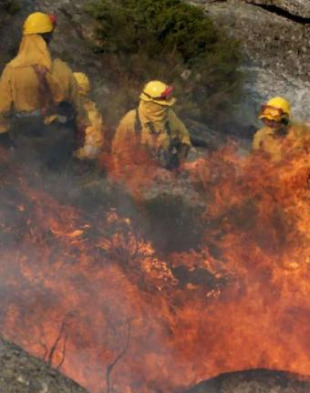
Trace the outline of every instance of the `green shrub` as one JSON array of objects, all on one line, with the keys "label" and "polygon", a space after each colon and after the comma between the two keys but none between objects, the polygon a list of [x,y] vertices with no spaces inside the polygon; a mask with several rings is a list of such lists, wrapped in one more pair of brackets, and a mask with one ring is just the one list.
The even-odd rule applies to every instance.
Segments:
[{"label": "green shrub", "polygon": [[232,105],[239,93],[242,78],[238,70],[241,59],[238,43],[216,28],[210,18],[205,16],[202,9],[179,0],[94,0],[86,5],[86,11],[96,19],[96,51],[103,54],[106,76],[119,88],[113,92],[109,114],[117,119],[128,109],[127,105],[133,106],[132,97],[137,97],[144,83],[153,79],[159,79],[175,85],[178,102],[177,108],[185,116],[206,121],[210,124],[218,125],[229,117]]}]

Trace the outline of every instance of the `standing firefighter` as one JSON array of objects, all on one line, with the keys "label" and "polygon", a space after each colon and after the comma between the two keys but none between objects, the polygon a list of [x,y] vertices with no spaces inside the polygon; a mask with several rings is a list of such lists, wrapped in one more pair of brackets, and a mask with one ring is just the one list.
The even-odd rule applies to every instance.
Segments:
[{"label": "standing firefighter", "polygon": [[140,96],[139,104],[137,108],[127,113],[122,119],[116,131],[112,146],[112,151],[118,161],[130,160],[134,159],[135,155],[141,148],[145,151],[167,169],[177,168],[185,159],[191,146],[190,137],[186,127],[171,108],[175,102],[175,98],[172,97],[173,88],[160,81],[152,81],[146,84]]},{"label": "standing firefighter", "polygon": [[81,147],[77,150],[75,154],[79,159],[84,160],[84,159],[91,160],[96,159],[99,155],[102,149],[104,142],[104,132],[102,119],[101,115],[98,110],[95,103],[89,99],[88,95],[90,91],[90,84],[89,79],[86,74],[77,71],[74,75],[78,88],[79,92],[83,99],[83,103],[84,109],[89,119],[90,125],[84,128],[84,131],[82,136]]},{"label": "standing firefighter", "polygon": [[[28,16],[23,27],[23,35],[18,54],[11,62],[6,65],[0,80],[0,142],[5,145],[9,145],[13,141],[18,150],[18,157],[30,159],[38,159],[48,166],[53,167],[61,166],[71,155],[75,147],[75,116],[76,108],[67,100],[72,99],[63,87],[71,85],[74,78],[68,66],[63,73],[64,67],[55,66],[56,71],[47,46],[51,40],[55,26],[55,17],[44,13],[36,12]],[[78,92],[76,96],[78,102]]]},{"label": "standing firefighter", "polygon": [[254,136],[252,147],[256,151],[263,151],[269,155],[273,161],[281,161],[289,151],[301,150],[303,148],[306,138],[309,137],[309,128],[303,124],[292,123],[290,120],[291,110],[291,105],[287,100],[281,97],[274,97],[267,102],[267,104],[263,105],[260,112],[259,117],[263,122],[265,126],[258,130]]}]

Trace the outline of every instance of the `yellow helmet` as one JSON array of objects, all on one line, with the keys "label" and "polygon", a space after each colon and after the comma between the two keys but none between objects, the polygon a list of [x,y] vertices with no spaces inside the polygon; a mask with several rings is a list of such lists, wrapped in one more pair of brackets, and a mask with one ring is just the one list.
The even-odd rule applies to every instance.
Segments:
[{"label": "yellow helmet", "polygon": [[79,72],[74,72],[73,74],[75,79],[77,83],[80,94],[85,95],[86,95],[89,93],[90,89],[90,82],[88,77],[85,73]]},{"label": "yellow helmet", "polygon": [[172,97],[173,87],[166,84],[160,81],[149,81],[144,87],[143,91],[140,96],[140,99],[147,102],[154,102],[161,105],[166,106],[172,106],[176,101],[176,99]]},{"label": "yellow helmet", "polygon": [[27,18],[24,23],[23,30],[23,35],[38,34],[49,33],[53,31],[55,26],[53,22],[53,20],[49,14],[47,14],[40,12],[36,12],[31,14],[27,17]]},{"label": "yellow helmet", "polygon": [[278,122],[284,119],[288,119],[290,117],[291,111],[291,106],[289,102],[285,99],[281,97],[273,97],[266,104],[262,106],[259,116],[259,119],[265,119]]}]

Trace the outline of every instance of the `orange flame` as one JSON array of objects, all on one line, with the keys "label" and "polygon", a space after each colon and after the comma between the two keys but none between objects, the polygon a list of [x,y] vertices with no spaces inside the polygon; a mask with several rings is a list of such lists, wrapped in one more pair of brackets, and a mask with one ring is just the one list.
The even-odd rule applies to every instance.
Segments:
[{"label": "orange flame", "polygon": [[[310,343],[308,331],[310,312],[309,174],[310,164],[307,153],[289,154],[284,162],[274,164],[261,155],[240,158],[235,147],[230,146],[187,166],[187,187],[194,188],[205,204],[203,241],[199,248],[162,257],[128,217],[122,217],[115,208],[100,214],[100,205],[95,213],[62,203],[33,182],[33,174],[28,174],[26,169],[14,167],[4,179],[5,188],[1,190],[3,203],[0,209],[3,251],[0,269],[2,280],[1,333],[73,378],[94,393],[106,391],[150,393],[160,391],[179,391],[201,380],[224,372],[261,367],[310,375]],[[146,173],[156,172],[154,166],[130,172],[130,178],[121,177],[142,198],[144,192]],[[148,186],[159,180],[154,175],[146,177]],[[177,184],[178,178],[168,174],[170,183]]]}]

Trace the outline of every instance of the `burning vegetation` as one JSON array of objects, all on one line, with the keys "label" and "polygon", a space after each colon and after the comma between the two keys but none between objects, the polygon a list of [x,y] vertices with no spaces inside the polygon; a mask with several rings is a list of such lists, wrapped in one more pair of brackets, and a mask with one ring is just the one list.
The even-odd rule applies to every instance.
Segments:
[{"label": "burning vegetation", "polygon": [[[23,166],[1,151],[1,227],[0,238],[2,250],[0,327],[3,335],[72,378],[92,392],[182,392],[200,381],[222,373],[259,368],[292,372],[306,375],[310,373],[308,329],[309,323],[309,173],[310,165],[307,146],[303,152],[288,154],[285,161],[273,163],[261,153],[241,158],[237,146],[230,144],[220,150],[187,164],[182,175],[167,174],[171,187],[181,188],[183,195],[195,195],[196,200],[191,205],[171,196],[163,197],[163,184],[154,167],[132,166],[129,177],[121,176],[121,185],[115,186],[115,176],[93,175],[92,183],[69,170],[63,174],[40,173],[30,166]],[[157,188],[157,195],[144,198],[152,188]],[[145,183],[147,168],[152,176]],[[164,240],[177,238],[168,245]],[[127,186],[128,193],[121,192]]]}]

